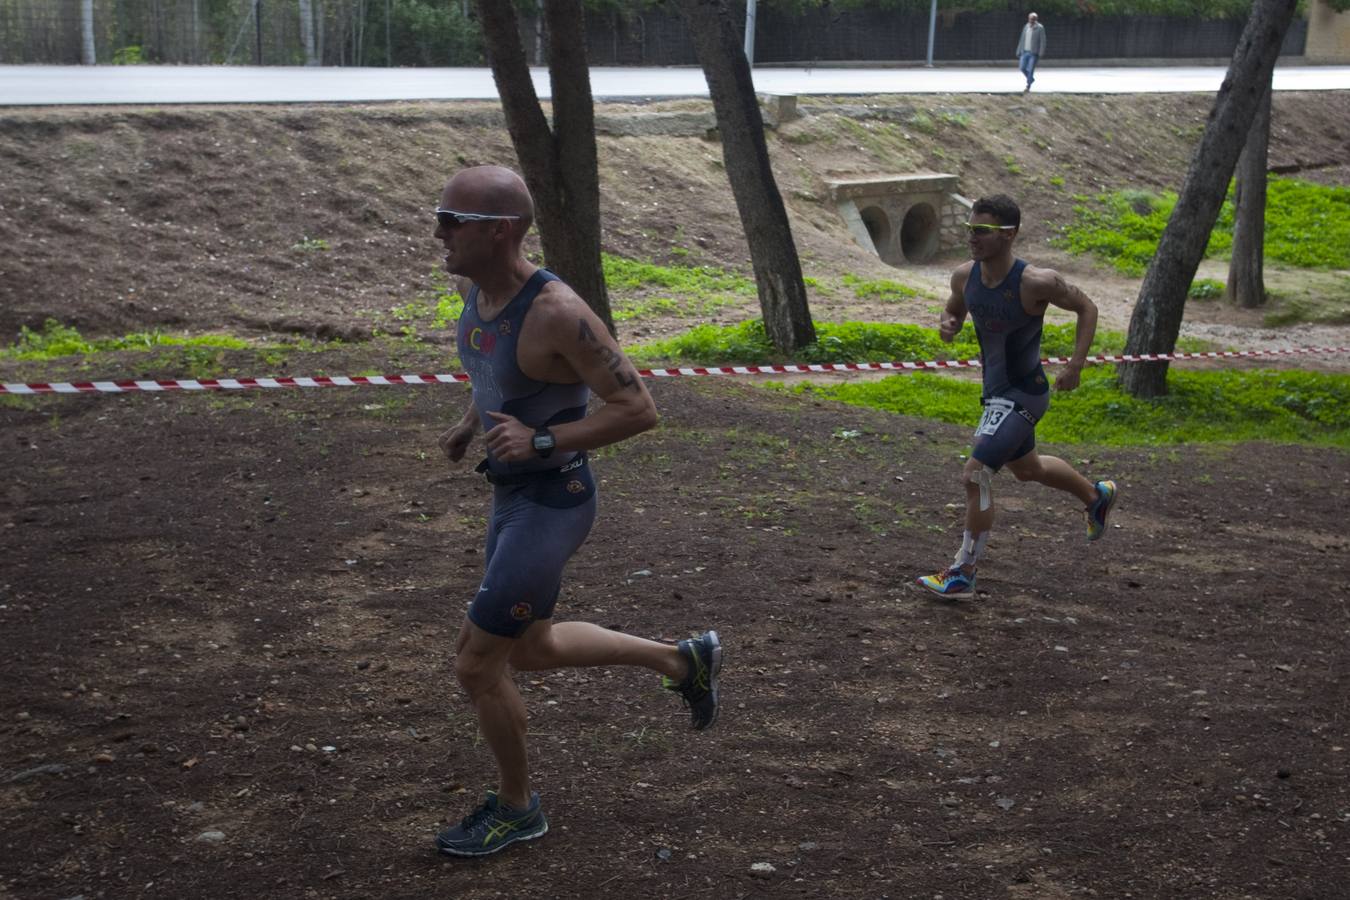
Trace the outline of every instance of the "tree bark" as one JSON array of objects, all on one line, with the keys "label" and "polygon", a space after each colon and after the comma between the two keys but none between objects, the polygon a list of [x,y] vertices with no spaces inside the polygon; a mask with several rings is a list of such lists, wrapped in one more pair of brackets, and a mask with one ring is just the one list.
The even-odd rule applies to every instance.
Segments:
[{"label": "tree bark", "polygon": [[479,18],[508,128],[524,178],[535,200],[538,227],[545,263],[585,300],[613,334],[615,330],[601,261],[599,183],[593,107],[584,34],[584,15],[581,0],[546,0],[545,9],[554,118],[551,129],[533,87],[513,4],[494,0],[477,0]]},{"label": "tree bark", "polygon": [[1267,199],[1267,162],[1271,117],[1272,91],[1268,84],[1237,164],[1234,232],[1228,276],[1225,292],[1226,298],[1245,308],[1256,308],[1266,301],[1263,270],[1265,219]]},{"label": "tree bark", "polygon": [[765,328],[771,341],[782,353],[790,353],[816,340],[799,261],[786,211],[772,171],[762,120],[751,71],[726,0],[679,0],[698,57],[707,79],[723,147],[725,167],[750,250]]},{"label": "tree bark", "polygon": [[298,0],[298,10],[301,36],[305,57],[305,66],[318,66],[315,43],[313,10],[311,0]]},{"label": "tree bark", "polygon": [[[1256,0],[1181,188],[1178,200],[1141,287],[1128,332],[1126,354],[1169,353],[1175,349],[1187,294],[1227,191],[1228,183],[1262,97],[1266,94],[1278,53],[1296,6],[1296,0]],[[1167,362],[1122,364],[1119,377],[1122,387],[1136,397],[1157,397],[1166,393]]]}]

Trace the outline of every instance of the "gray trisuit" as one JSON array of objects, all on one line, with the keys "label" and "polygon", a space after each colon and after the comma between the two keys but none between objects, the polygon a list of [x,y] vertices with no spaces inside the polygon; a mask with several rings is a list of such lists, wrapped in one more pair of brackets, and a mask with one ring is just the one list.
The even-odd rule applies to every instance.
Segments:
[{"label": "gray trisuit", "polygon": [[[595,484],[584,453],[561,452],[520,463],[506,463],[489,454],[482,467],[494,486],[491,517],[487,531],[485,575],[467,614],[473,623],[493,635],[517,638],[535,619],[550,619],[558,595],[564,566],[588,536],[596,511]],[[584,383],[559,384],[536,381],[521,372],[517,359],[517,344],[526,316],[544,284],[559,279],[549,271],[539,268],[496,318],[485,320],[478,315],[478,286],[471,288],[458,324],[457,341],[460,361],[470,375],[473,399],[485,432],[498,424],[487,415],[491,410],[509,414],[532,428],[579,420],[585,416],[590,392]]]}]

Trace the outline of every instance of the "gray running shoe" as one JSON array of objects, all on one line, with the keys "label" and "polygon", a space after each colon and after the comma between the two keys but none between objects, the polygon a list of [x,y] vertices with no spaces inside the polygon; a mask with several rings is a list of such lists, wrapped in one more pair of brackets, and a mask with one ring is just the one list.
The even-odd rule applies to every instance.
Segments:
[{"label": "gray running shoe", "polygon": [[717,632],[709,630],[698,638],[681,640],[677,645],[679,652],[689,660],[689,673],[682,682],[663,676],[662,681],[664,687],[680,694],[686,707],[690,709],[692,727],[696,730],[703,730],[713,725],[717,718],[719,710],[719,695],[718,678],[722,664],[722,651]]},{"label": "gray running shoe", "polygon": [[529,809],[524,811],[509,810],[499,805],[496,791],[489,791],[485,803],[462,820],[460,824],[446,829],[436,837],[438,851],[448,855],[464,857],[485,856],[499,851],[516,842],[530,840],[543,836],[548,830],[547,820],[543,814],[538,794],[533,792]]}]

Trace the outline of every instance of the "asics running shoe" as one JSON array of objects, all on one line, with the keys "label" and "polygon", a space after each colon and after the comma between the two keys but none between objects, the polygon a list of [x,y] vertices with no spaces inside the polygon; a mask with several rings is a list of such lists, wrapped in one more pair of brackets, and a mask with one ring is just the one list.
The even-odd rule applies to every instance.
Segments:
[{"label": "asics running shoe", "polygon": [[543,814],[538,793],[532,793],[529,809],[523,810],[512,810],[499,805],[496,791],[489,791],[485,803],[462,820],[459,825],[445,829],[436,837],[436,845],[441,853],[464,857],[485,856],[499,851],[516,842],[530,840],[543,836],[548,830],[547,820]]},{"label": "asics running shoe", "polygon": [[716,631],[708,631],[699,637],[680,641],[677,646],[678,651],[689,661],[688,674],[682,682],[663,676],[662,681],[663,687],[678,692],[691,713],[691,725],[696,730],[703,730],[713,725],[717,718],[719,710],[719,693],[718,678],[722,663],[722,648]]}]

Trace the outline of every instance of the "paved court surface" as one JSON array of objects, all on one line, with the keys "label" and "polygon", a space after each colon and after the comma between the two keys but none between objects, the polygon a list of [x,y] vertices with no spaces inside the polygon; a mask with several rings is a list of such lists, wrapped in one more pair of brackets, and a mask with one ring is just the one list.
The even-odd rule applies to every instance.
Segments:
[{"label": "paved court surface", "polygon": [[[483,68],[344,68],[185,66],[0,66],[0,105],[283,103],[419,100],[498,99],[490,70]],[[798,94],[981,93],[1021,93],[1024,81],[1013,62],[1005,67],[939,68],[756,68],[753,76],[759,92]],[[1224,67],[1057,68],[1045,62],[1037,69],[1036,93],[1145,93],[1217,91],[1225,74]],[[597,99],[633,99],[708,95],[706,82],[700,68],[592,68],[592,90]],[[1350,66],[1277,67],[1274,80],[1275,90],[1350,90]],[[531,69],[539,96],[551,96],[547,69]]]}]

